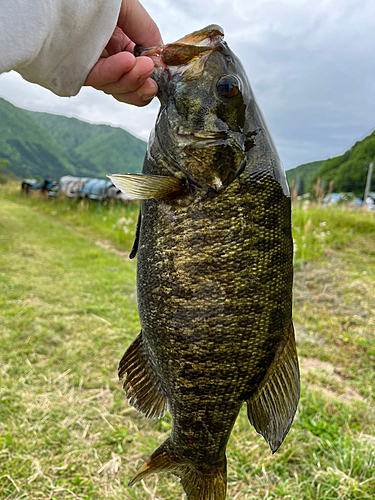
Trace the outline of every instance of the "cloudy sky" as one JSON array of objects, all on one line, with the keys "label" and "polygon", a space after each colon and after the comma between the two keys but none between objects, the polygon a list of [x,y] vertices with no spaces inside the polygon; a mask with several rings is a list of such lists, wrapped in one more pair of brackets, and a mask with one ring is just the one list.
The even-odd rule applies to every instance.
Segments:
[{"label": "cloudy sky", "polygon": [[[159,26],[165,42],[171,42],[186,34],[212,23],[220,24],[224,29],[228,44],[243,62],[256,96],[277,145],[286,170],[299,164],[340,154],[358,140],[370,133],[375,127],[375,0],[208,0],[143,0],[143,4]],[[158,107],[156,98],[148,107],[140,109],[119,103],[111,97],[85,87],[75,98],[59,98],[48,91],[24,81],[19,75],[12,72],[0,76],[0,95],[16,105],[30,109],[77,117],[95,123],[106,123],[122,127],[139,137],[146,140],[154,123]]]}]

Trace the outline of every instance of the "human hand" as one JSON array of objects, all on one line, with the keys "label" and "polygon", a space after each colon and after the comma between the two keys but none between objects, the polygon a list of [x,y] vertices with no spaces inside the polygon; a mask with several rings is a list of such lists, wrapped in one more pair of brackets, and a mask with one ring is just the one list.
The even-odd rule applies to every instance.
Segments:
[{"label": "human hand", "polygon": [[119,101],[138,106],[144,106],[150,102],[157,92],[157,84],[149,78],[154,68],[154,64],[151,58],[143,56],[135,58],[133,52],[136,44],[148,47],[160,45],[162,41],[158,28],[147,12],[137,0],[122,0],[117,27],[98,61],[91,70],[85,81],[84,85],[91,86],[112,96]]}]

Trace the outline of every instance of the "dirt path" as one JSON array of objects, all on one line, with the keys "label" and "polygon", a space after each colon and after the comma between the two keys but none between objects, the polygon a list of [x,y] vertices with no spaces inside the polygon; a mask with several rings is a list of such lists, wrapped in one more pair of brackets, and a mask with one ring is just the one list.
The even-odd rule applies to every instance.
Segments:
[{"label": "dirt path", "polygon": [[129,258],[129,252],[121,251],[117,249],[113,246],[109,240],[98,240],[94,242],[96,245],[108,250],[112,253],[116,255],[121,256],[125,258]]}]

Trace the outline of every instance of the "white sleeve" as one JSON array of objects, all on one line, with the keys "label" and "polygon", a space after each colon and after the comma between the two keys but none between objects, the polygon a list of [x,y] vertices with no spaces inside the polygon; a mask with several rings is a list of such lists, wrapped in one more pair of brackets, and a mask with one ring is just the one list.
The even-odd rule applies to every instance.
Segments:
[{"label": "white sleeve", "polygon": [[116,26],[122,0],[2,0],[0,22],[0,73],[15,70],[30,82],[39,84],[60,96],[72,96],[77,94],[110,38]]}]

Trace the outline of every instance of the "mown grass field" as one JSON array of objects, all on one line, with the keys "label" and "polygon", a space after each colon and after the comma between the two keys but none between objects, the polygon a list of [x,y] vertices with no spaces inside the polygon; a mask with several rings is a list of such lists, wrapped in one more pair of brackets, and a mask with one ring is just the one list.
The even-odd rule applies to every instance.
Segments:
[{"label": "mown grass field", "polygon": [[[168,415],[158,422],[146,420],[128,406],[117,378],[117,363],[126,348],[139,332],[135,290],[135,263],[125,258],[131,246],[137,214],[137,205],[103,207],[82,203],[24,198],[8,187],[0,191],[0,499],[56,500],[71,499],[141,499],[179,500],[185,498],[177,479],[172,475],[153,476],[129,489],[126,484],[140,465],[169,435],[171,422]],[[301,401],[292,429],[278,452],[273,457],[264,441],[250,426],[244,410],[239,416],[228,446],[228,500],[287,499],[371,499],[375,498],[375,296],[375,218],[373,214],[357,213],[336,209],[296,208],[293,217],[296,258],[294,318],[302,373]]]}]

